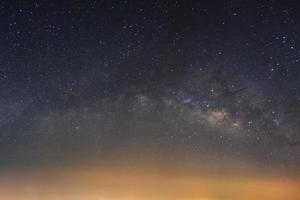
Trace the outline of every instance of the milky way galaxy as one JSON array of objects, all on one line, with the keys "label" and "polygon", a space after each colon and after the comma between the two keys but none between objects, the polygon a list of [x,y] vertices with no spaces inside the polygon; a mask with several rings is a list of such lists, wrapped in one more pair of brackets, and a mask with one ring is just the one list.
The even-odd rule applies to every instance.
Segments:
[{"label": "milky way galaxy", "polygon": [[255,199],[272,200],[296,200],[300,199],[300,137],[300,57],[299,12],[300,4],[293,2],[289,4],[281,2],[256,1],[250,2],[226,1],[87,1],[4,1],[0,2],[0,155],[0,199],[13,200],[69,200],[73,199],[102,200],[168,200],[251,200]]}]

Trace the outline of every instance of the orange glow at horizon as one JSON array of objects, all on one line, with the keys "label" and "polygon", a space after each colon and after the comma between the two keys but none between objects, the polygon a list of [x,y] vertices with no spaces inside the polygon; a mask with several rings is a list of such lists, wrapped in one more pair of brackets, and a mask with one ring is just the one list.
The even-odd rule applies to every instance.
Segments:
[{"label": "orange glow at horizon", "polygon": [[132,169],[118,168],[84,167],[73,167],[61,169],[40,171],[16,174],[17,173],[5,174],[0,176],[0,199],[11,200],[224,200],[228,199],[233,200],[300,200],[300,178],[286,178],[271,176],[262,176],[256,175],[244,177],[240,176],[220,176],[195,174],[194,176],[174,171],[170,172],[166,171],[152,171],[145,168]]}]

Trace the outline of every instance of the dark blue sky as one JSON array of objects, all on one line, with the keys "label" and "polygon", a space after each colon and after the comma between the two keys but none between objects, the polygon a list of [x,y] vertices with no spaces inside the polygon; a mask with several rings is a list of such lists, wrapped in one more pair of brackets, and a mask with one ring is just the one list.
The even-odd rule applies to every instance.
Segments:
[{"label": "dark blue sky", "polygon": [[[0,143],[2,151],[0,157],[6,162],[16,163],[43,159],[51,161],[54,157],[76,152],[75,148],[84,149],[90,154],[94,154],[102,149],[109,154],[119,146],[123,139],[127,145],[125,152],[137,153],[146,149],[171,152],[186,151],[196,155],[217,152],[217,156],[231,154],[237,161],[245,155],[272,162],[279,161],[286,165],[298,167],[297,162],[299,137],[300,69],[300,16],[299,12],[300,4],[295,1],[133,1],[48,1],[0,1]],[[211,143],[211,148],[207,153],[197,149]],[[236,138],[228,133],[239,131],[244,137]],[[213,131],[212,137],[206,134]],[[104,138],[100,142],[96,138]],[[239,130],[232,130],[233,126]]]}]

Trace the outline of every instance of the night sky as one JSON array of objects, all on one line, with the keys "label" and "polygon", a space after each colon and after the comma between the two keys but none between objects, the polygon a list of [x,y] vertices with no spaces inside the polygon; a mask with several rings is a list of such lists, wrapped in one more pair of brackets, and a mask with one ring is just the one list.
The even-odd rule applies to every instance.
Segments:
[{"label": "night sky", "polygon": [[[100,173],[109,167],[113,178],[124,169],[131,171],[152,170],[159,174],[157,180],[166,180],[165,175],[171,170],[174,177],[184,176],[185,172],[198,175],[205,173],[212,177],[238,177],[246,174],[266,180],[281,175],[286,181],[297,180],[287,188],[300,187],[300,3],[295,1],[127,1],[55,0],[27,1],[0,1],[0,169],[11,182],[12,188],[16,188],[13,176],[17,173],[31,177],[31,171],[43,171],[50,176],[49,168],[63,167],[57,171],[83,170],[89,167]],[[226,195],[216,196],[207,199],[232,199],[243,200],[248,198],[227,196],[225,186],[222,190]],[[161,192],[151,199],[191,199],[165,195]],[[299,192],[294,194],[289,190],[290,197],[281,199],[296,200],[300,197]],[[145,191],[137,186],[130,194],[132,200],[136,191]],[[2,197],[11,200],[24,200],[20,197]],[[44,191],[35,188],[37,182],[31,182],[31,186],[36,191]],[[105,196],[106,200],[119,199]],[[15,169],[11,176],[6,173]],[[139,196],[143,200],[149,197]],[[45,177],[42,182],[48,183]],[[89,198],[96,199],[97,195]]]}]

